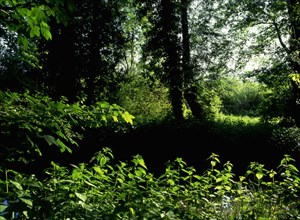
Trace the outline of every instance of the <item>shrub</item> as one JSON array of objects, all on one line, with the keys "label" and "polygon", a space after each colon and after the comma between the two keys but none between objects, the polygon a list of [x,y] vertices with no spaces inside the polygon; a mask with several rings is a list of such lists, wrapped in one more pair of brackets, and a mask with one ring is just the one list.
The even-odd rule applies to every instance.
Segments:
[{"label": "shrub", "polygon": [[18,93],[6,92],[0,91],[0,124],[1,128],[0,135],[1,141],[0,145],[1,151],[1,156],[3,159],[0,163],[0,167],[5,167],[6,163],[18,161],[28,162],[37,156],[42,154],[41,146],[46,145],[51,146],[57,146],[61,152],[72,152],[71,146],[76,146],[78,141],[82,136],[81,131],[87,128],[100,127],[112,122],[116,122],[122,120],[128,123],[132,124],[133,116],[116,104],[110,104],[106,102],[98,102],[94,105],[88,106],[79,102],[70,104],[63,98],[59,101],[54,101],[50,98],[41,94]]},{"label": "shrub", "polygon": [[133,115],[135,116],[135,121],[138,123],[145,123],[155,121],[160,121],[167,117],[171,112],[171,106],[170,102],[168,98],[168,89],[159,82],[158,81],[152,82],[148,79],[141,76],[133,76],[129,82],[123,83],[119,92],[119,100],[118,104],[123,107]]},{"label": "shrub", "polygon": [[52,167],[47,170],[48,178],[40,180],[33,176],[27,176],[10,170],[2,171],[5,175],[0,184],[1,189],[0,199],[5,200],[7,204],[0,205],[0,219],[115,219],[214,219],[218,220],[243,219],[299,219],[299,172],[293,164],[294,160],[288,154],[283,158],[277,170],[268,170],[261,164],[255,162],[251,163],[245,175],[236,177],[232,170],[233,165],[229,162],[221,164],[219,156],[213,153],[208,157],[210,166],[203,174],[198,174],[194,168],[188,166],[180,157],[166,165],[165,173],[157,177],[147,171],[147,167],[141,155],[134,156],[130,162],[124,162],[112,163],[113,155],[109,148],[104,148],[87,164],[83,163],[73,166],[69,169],[52,162]]}]

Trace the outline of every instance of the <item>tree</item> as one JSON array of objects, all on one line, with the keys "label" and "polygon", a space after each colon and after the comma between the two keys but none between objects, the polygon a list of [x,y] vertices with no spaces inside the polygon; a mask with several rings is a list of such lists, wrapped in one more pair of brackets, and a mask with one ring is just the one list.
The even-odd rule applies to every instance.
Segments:
[{"label": "tree", "polygon": [[202,119],[203,115],[203,111],[201,106],[197,101],[197,86],[195,80],[195,73],[191,66],[190,41],[189,28],[188,13],[188,9],[190,4],[190,0],[181,0],[181,15],[182,37],[182,70],[184,78],[184,97],[186,100],[194,116],[199,119]]},{"label": "tree", "polygon": [[35,1],[29,0],[23,0],[15,1],[9,0],[0,2],[0,16],[1,22],[0,27],[1,47],[3,48],[1,58],[1,84],[3,84],[3,89],[9,89],[15,91],[23,91],[30,88],[32,90],[41,88],[39,79],[41,74],[36,71],[42,68],[38,59],[39,53],[37,49],[37,44],[39,40],[44,39],[46,42],[52,39],[51,20],[55,20],[55,23],[60,23],[67,26],[69,15],[74,9],[73,1],[69,0],[50,1],[50,0]]},{"label": "tree", "polygon": [[179,121],[183,119],[183,103],[185,98],[194,116],[198,118],[202,118],[203,114],[201,106],[197,102],[197,95],[194,72],[190,60],[190,45],[188,12],[190,1],[180,1],[169,0],[167,1],[137,1],[139,4],[141,16],[146,16],[148,17],[151,28],[145,29],[146,40],[144,54],[144,61],[150,70],[150,73],[154,71],[156,76],[166,84],[169,89],[171,103],[175,119]]},{"label": "tree", "polygon": [[291,62],[291,68],[293,72],[294,78],[291,79],[292,87],[292,95],[291,102],[292,116],[294,119],[297,126],[300,127],[300,87],[299,83],[300,75],[300,52],[299,54],[300,46],[300,12],[299,14],[300,6],[300,2],[297,0],[289,0],[288,3],[288,12],[290,27],[290,46],[288,55]]},{"label": "tree", "polygon": [[[125,41],[124,32],[122,28],[125,16],[122,12],[123,3],[119,1],[101,1],[81,0],[75,2],[76,9],[70,18],[69,26],[57,25],[53,25],[54,36],[52,41],[41,44],[40,49],[42,53],[41,59],[45,68],[42,70],[45,74],[44,82],[46,82],[52,96],[58,98],[62,95],[66,96],[70,102],[76,101],[78,97],[85,97],[88,103],[93,103],[100,99],[114,102],[114,95],[123,76],[116,67],[123,57],[123,49],[125,46]],[[68,81],[69,87],[65,86],[65,81]]]},{"label": "tree", "polygon": [[183,75],[180,66],[180,57],[181,53],[180,48],[180,43],[178,38],[179,30],[179,19],[177,13],[178,8],[176,6],[175,2],[171,0],[161,1],[161,9],[160,13],[161,19],[161,28],[162,32],[161,35],[163,43],[163,48],[165,57],[164,70],[166,72],[169,84],[171,101],[174,115],[177,120],[182,120],[183,118],[182,103],[183,105],[182,98]]},{"label": "tree", "polygon": [[[227,2],[227,18],[230,22],[230,27],[232,32],[246,33],[244,40],[244,46],[239,46],[240,50],[239,57],[248,59],[252,57],[259,56],[264,57],[264,62],[253,72],[256,77],[273,88],[274,93],[273,98],[273,103],[277,101],[280,104],[272,107],[279,109],[276,114],[280,116],[291,117],[299,127],[299,119],[300,115],[299,104],[299,87],[296,82],[291,76],[299,76],[299,15],[299,2],[295,0],[287,1],[275,1],[271,0],[267,1],[252,1],[244,0],[242,1],[231,1]],[[245,53],[240,53],[245,51]]]},{"label": "tree", "polygon": [[[89,128],[98,128],[103,126],[110,122],[118,122],[120,119],[132,125],[133,116],[116,104],[111,105],[106,101],[97,102],[92,105],[85,105],[79,102],[68,103],[66,97],[60,96],[54,100],[43,92],[37,91],[33,95],[28,91],[20,93],[0,90],[0,123],[1,127],[0,134],[1,141],[0,146],[1,157],[4,158],[0,163],[0,168],[6,168],[8,164],[15,166],[16,162],[20,161],[28,163],[49,150],[49,145],[56,145],[61,152],[72,152],[72,146],[77,145],[77,140],[81,140],[83,131]],[[13,47],[8,49],[16,49],[16,54],[13,50],[9,51],[10,55],[19,57],[19,53],[30,47],[26,44],[35,39],[32,45],[44,48],[54,42],[59,43],[53,45],[64,48],[63,55],[72,55],[81,50],[73,50],[77,42],[74,41],[68,42],[64,40],[75,40],[71,24],[78,21],[69,20],[68,24],[60,16],[66,19],[66,14],[62,15],[66,6],[73,8],[72,2],[68,0],[64,1],[55,1],[47,0],[38,2],[30,1],[9,1],[1,2],[0,7],[1,12],[4,19],[1,27],[6,33],[3,47],[5,48],[16,39],[5,42],[10,36],[21,38],[19,47]],[[64,66],[65,63],[54,62],[52,68],[56,68],[63,74],[67,73],[71,64]],[[93,17],[92,29],[88,26],[83,27],[87,32],[80,32],[82,39],[86,33],[94,31],[95,26],[99,20]],[[97,47],[97,53],[93,51],[87,54],[97,56],[100,49],[105,51],[109,49],[111,39],[115,36],[111,36],[104,48]],[[91,44],[83,44],[91,50],[98,39],[92,39]],[[59,86],[69,87],[66,84],[70,78],[62,78],[66,81],[59,82]],[[17,67],[16,74],[22,74],[22,70]],[[42,53],[47,54],[49,50],[44,51],[40,50],[38,56]],[[59,37],[61,33],[67,37],[63,39]],[[97,75],[91,74],[91,77],[94,81]],[[41,42],[42,35],[47,42]],[[97,16],[95,11],[91,11],[93,16]],[[92,37],[99,33],[98,28]],[[84,7],[90,2],[86,1],[82,7]],[[104,10],[110,11],[108,5]],[[7,33],[6,27],[12,32]],[[63,7],[62,11],[56,7]],[[58,54],[54,54],[54,61]],[[59,21],[64,21],[62,26]],[[111,24],[104,23],[107,27]],[[55,29],[50,31],[50,26]],[[83,17],[75,17],[80,20]],[[106,35],[100,35],[104,39]],[[72,56],[68,56],[72,62]],[[6,68],[0,66],[1,70]],[[109,14],[106,18],[110,19]],[[52,156],[48,154],[49,159]],[[21,88],[25,90],[29,88]],[[83,77],[88,77],[88,74]],[[7,71],[11,73],[14,71]]]}]

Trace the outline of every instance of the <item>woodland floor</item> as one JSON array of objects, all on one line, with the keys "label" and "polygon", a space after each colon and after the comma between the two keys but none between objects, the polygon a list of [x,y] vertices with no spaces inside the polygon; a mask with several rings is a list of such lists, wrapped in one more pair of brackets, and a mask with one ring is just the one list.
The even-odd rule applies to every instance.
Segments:
[{"label": "woodland floor", "polygon": [[114,162],[118,163],[119,161],[128,162],[137,154],[141,155],[145,161],[148,171],[158,176],[164,172],[168,161],[173,161],[177,158],[182,158],[185,163],[189,166],[193,166],[200,174],[211,166],[207,160],[212,153],[219,154],[221,163],[223,164],[229,161],[233,164],[233,171],[237,176],[244,175],[247,168],[251,162],[256,162],[264,164],[266,169],[272,169],[276,170],[285,152],[281,150],[270,141],[271,129],[267,127],[251,127],[244,129],[231,128],[219,129],[208,124],[188,123],[181,124],[167,123],[162,124],[148,125],[119,133],[112,130],[107,131],[89,130],[85,137],[74,150],[72,154],[54,152],[52,146],[51,151],[45,153],[47,156],[30,165],[26,169],[36,173],[48,166],[53,159],[62,165],[75,164],[82,162],[89,162],[93,155],[104,147],[111,147],[114,157]]}]

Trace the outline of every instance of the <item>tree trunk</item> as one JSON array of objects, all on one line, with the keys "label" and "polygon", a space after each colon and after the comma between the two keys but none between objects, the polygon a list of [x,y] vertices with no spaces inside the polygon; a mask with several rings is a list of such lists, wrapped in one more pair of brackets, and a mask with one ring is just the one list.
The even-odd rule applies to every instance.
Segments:
[{"label": "tree trunk", "polygon": [[[291,66],[294,74],[300,74],[300,57],[299,52],[300,46],[299,48],[300,38],[300,18],[298,10],[299,10],[299,0],[289,0],[288,10],[289,14],[289,18],[291,31],[290,44],[290,54],[289,54],[291,62]],[[292,89],[291,108],[291,112],[293,119],[294,119],[297,126],[300,127],[300,89],[296,82],[292,80]]]},{"label": "tree trunk", "polygon": [[190,49],[188,23],[188,10],[189,0],[181,0],[181,15],[182,37],[182,52],[183,50],[182,59],[182,70],[184,77],[184,97],[186,100],[192,112],[193,116],[199,119],[203,119],[203,110],[201,106],[197,101],[197,88],[195,84],[194,83],[194,76],[193,71],[191,67],[190,54]]},{"label": "tree trunk", "polygon": [[164,69],[169,79],[170,93],[171,102],[174,116],[177,121],[183,120],[183,113],[182,106],[183,102],[182,97],[182,93],[183,77],[180,68],[180,53],[179,55],[180,48],[178,36],[178,24],[176,16],[176,7],[175,3],[171,0],[165,0],[161,2],[162,10],[162,25],[164,37],[164,51],[166,56],[166,60],[164,64]]},{"label": "tree trunk", "polygon": [[48,54],[44,56],[45,62],[45,72],[47,72],[47,86],[49,87],[51,96],[57,100],[61,98],[61,96],[66,96],[70,103],[76,101],[77,87],[77,83],[76,66],[73,64],[76,63],[76,60],[74,44],[74,35],[72,23],[67,26],[68,27],[56,25],[53,25],[54,29],[53,40],[46,43],[46,48],[43,50],[48,51]]}]

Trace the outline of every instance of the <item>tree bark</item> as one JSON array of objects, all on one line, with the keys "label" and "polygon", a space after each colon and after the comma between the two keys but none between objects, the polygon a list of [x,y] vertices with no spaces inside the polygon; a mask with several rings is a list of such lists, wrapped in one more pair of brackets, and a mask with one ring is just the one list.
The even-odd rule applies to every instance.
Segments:
[{"label": "tree bark", "polygon": [[184,77],[184,97],[186,100],[192,112],[193,116],[199,119],[203,119],[203,111],[202,107],[197,101],[197,88],[195,84],[194,83],[194,76],[193,71],[191,67],[190,54],[190,43],[188,20],[188,10],[189,0],[181,0],[181,15],[182,37],[182,70]]},{"label": "tree bark", "polygon": [[183,112],[182,108],[183,102],[182,97],[182,93],[183,77],[180,68],[180,55],[179,53],[180,49],[178,35],[178,23],[176,19],[176,7],[175,3],[171,0],[165,0],[161,2],[162,10],[162,26],[163,30],[162,30],[164,41],[164,51],[166,56],[166,60],[164,64],[164,70],[167,75],[169,80],[170,92],[170,97],[174,116],[177,121],[183,120]]},{"label": "tree bark", "polygon": [[67,98],[69,102],[73,102],[76,100],[77,90],[77,83],[76,68],[74,64],[76,61],[75,51],[74,44],[74,36],[73,27],[71,23],[66,27],[55,24],[51,27],[55,27],[53,31],[53,40],[46,43],[45,49],[44,50],[49,52],[41,59],[45,59],[45,67],[44,71],[48,74],[47,79],[46,85],[50,90],[49,92],[54,99],[59,100],[63,95]]},{"label": "tree bark", "polygon": [[[289,0],[288,9],[290,25],[291,32],[290,41],[290,48],[289,53],[291,65],[294,74],[300,74],[300,56],[299,52],[300,46],[299,48],[300,40],[300,18],[299,13],[298,11],[300,6],[298,5],[300,4],[299,0]],[[295,121],[295,123],[299,128],[300,126],[300,89],[296,82],[292,80],[292,87],[291,108],[291,113],[292,117]]]}]

